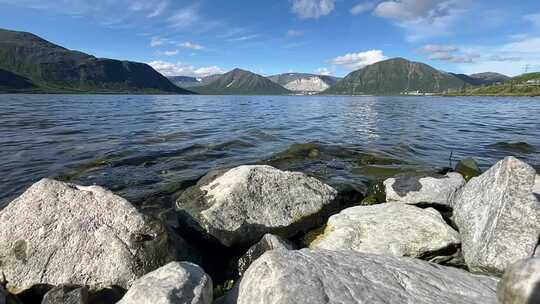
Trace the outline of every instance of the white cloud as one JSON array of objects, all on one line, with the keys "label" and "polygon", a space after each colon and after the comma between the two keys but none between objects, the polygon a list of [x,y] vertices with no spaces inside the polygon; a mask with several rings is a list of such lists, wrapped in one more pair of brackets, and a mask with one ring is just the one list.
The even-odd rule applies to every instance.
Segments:
[{"label": "white cloud", "polygon": [[368,51],[355,53],[351,53],[341,56],[339,56],[329,61],[330,64],[344,67],[351,70],[356,70],[368,65],[381,61],[388,59],[381,50],[370,50]]},{"label": "white cloud", "polygon": [[458,47],[451,45],[427,44],[418,50],[422,53],[427,54],[428,59],[432,60],[445,61],[449,62],[458,63],[472,62],[477,59],[481,57],[478,53],[472,53],[462,52]]},{"label": "white cloud", "polygon": [[315,70],[315,72],[316,74],[321,75],[328,76],[333,74],[328,68],[322,67],[323,68],[319,68]]},{"label": "white cloud", "polygon": [[330,14],[334,10],[335,6],[335,0],[292,0],[292,12],[296,14],[300,19],[317,18]]},{"label": "white cloud", "polygon": [[187,49],[198,50],[203,50],[204,48],[204,47],[198,44],[193,43],[188,41],[189,42],[180,43],[179,46]]},{"label": "white cloud", "polygon": [[526,21],[530,22],[535,26],[539,28],[540,28],[540,13],[535,13],[537,14],[532,14],[526,15],[523,17]]},{"label": "white cloud", "polygon": [[177,28],[186,28],[192,25],[197,22],[201,19],[197,6],[192,6],[184,8],[178,10],[166,20],[169,22],[170,26]]},{"label": "white cloud", "polygon": [[174,63],[162,61],[154,61],[147,63],[159,72],[167,76],[185,76],[200,77],[204,77],[216,74],[221,74],[227,71],[217,66],[200,67],[198,68],[192,65],[187,64],[179,62],[178,63]]},{"label": "white cloud", "polygon": [[376,7],[376,3],[374,2],[361,2],[351,8],[350,13],[354,15],[358,15],[372,10]]},{"label": "white cloud", "polygon": [[166,40],[159,37],[152,37],[150,42],[150,46],[152,47],[156,47],[161,46],[166,42]]},{"label": "white cloud", "polygon": [[390,20],[394,22],[405,30],[408,41],[416,41],[450,34],[453,30],[455,25],[472,4],[471,0],[396,0],[394,1],[386,1],[378,4],[374,11],[377,16]]},{"label": "white cloud", "polygon": [[163,14],[166,10],[169,4],[168,1],[164,0],[166,1],[162,1],[156,6],[155,6],[154,10],[149,13],[147,17],[152,18],[157,17]]},{"label": "white cloud", "polygon": [[421,51],[428,52],[454,52],[459,50],[457,47],[449,45],[441,45],[433,44],[429,44],[424,46],[421,48]]},{"label": "white cloud", "polygon": [[250,40],[254,39],[260,36],[258,34],[254,34],[252,35],[248,35],[232,38],[227,39],[227,41],[232,42],[238,42]]},{"label": "white cloud", "polygon": [[179,51],[180,50],[172,50],[168,51],[159,51],[158,54],[164,56],[174,56],[178,55]]},{"label": "white cloud", "polygon": [[302,31],[294,30],[293,31],[292,29],[287,31],[287,36],[290,37],[300,37],[304,36],[304,33]]}]

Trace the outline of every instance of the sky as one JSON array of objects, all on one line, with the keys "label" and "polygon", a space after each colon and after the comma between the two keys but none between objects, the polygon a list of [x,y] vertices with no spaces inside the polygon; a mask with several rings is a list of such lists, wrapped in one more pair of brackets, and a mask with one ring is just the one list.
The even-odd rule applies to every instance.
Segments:
[{"label": "sky", "polygon": [[179,75],[202,77],[238,68],[246,69],[264,75],[292,72],[314,73],[341,76],[370,64],[393,57],[401,57],[429,64],[440,70],[458,73],[498,72],[512,76],[528,71],[540,71],[540,0],[507,1],[503,0],[230,0],[0,0],[0,28],[31,32],[67,48],[81,51],[100,57],[145,62],[167,76]]}]

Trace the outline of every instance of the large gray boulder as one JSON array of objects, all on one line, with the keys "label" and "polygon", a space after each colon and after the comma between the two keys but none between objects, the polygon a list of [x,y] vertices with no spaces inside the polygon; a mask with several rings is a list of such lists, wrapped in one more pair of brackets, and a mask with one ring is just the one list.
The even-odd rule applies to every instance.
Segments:
[{"label": "large gray boulder", "polygon": [[445,253],[450,255],[458,246],[460,242],[458,233],[445,222],[439,212],[432,208],[424,209],[404,204],[391,204],[387,203],[373,206],[359,206],[346,209],[329,219],[323,234],[319,236],[308,246],[313,249],[342,250],[351,250],[359,252],[368,253],[429,259]]},{"label": "large gray boulder", "polygon": [[212,280],[200,267],[194,264],[183,262],[172,262],[142,277],[135,282],[127,293],[117,304],[145,304],[149,303],[156,304],[212,304]]},{"label": "large gray boulder", "polygon": [[278,236],[270,234],[266,234],[259,242],[255,244],[239,259],[238,264],[238,270],[239,276],[242,276],[252,263],[266,252],[272,250],[293,250],[295,246],[290,242]]},{"label": "large gray boulder", "polygon": [[466,181],[459,173],[452,172],[445,175],[422,176],[411,174],[401,174],[384,181],[387,202],[398,202],[410,204],[429,204],[442,205],[451,207],[453,197],[458,190],[465,185]]},{"label": "large gray boulder", "polygon": [[454,203],[454,216],[461,235],[464,258],[470,270],[476,272],[503,273],[507,266],[519,260],[533,256],[540,234],[540,203],[532,192],[535,181],[535,170],[525,163],[513,157],[508,157],[496,164],[482,175],[474,178],[459,192]]},{"label": "large gray boulder", "polygon": [[0,230],[0,273],[4,272],[10,289],[21,290],[39,284],[59,285],[64,284],[89,285],[93,289],[111,286],[119,286],[127,289],[134,280],[175,258],[169,251],[169,239],[165,228],[161,223],[148,219],[140,213],[126,200],[100,187],[95,186],[84,187],[48,179],[43,179],[32,186],[0,212],[0,222],[3,226]]},{"label": "large gray boulder", "polygon": [[522,260],[508,267],[502,279],[499,283],[497,293],[499,304],[525,304],[540,303],[540,258],[534,258],[530,259]]},{"label": "large gray boulder", "polygon": [[536,175],[535,184],[533,190],[533,192],[538,198],[540,201],[540,175]]},{"label": "large gray boulder", "polygon": [[476,304],[481,303],[485,304],[496,303],[496,291],[497,279],[474,275],[459,269],[446,267],[415,259],[366,254],[349,251],[306,250],[296,251],[274,250],[266,253],[252,264],[234,291],[219,303],[258,304],[370,304],[403,303],[428,304],[443,303]]},{"label": "large gray boulder", "polygon": [[337,195],[336,190],[314,178],[309,177],[302,173],[282,171],[269,166],[242,166],[226,171],[212,172],[200,180],[197,185],[186,190],[179,198],[176,204],[180,217],[184,224],[215,240],[228,247],[253,245],[266,233],[271,233],[286,237],[292,236],[300,231],[307,230],[323,222],[326,211],[331,208]]}]

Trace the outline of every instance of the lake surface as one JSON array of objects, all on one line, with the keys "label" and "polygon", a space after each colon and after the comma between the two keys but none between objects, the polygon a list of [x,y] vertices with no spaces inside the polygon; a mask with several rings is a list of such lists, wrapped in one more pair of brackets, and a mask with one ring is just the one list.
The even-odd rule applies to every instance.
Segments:
[{"label": "lake surface", "polygon": [[[43,177],[51,177],[83,184],[98,184],[108,188],[140,205],[167,206],[176,193],[209,170],[258,162],[274,158],[293,144],[314,142],[317,153],[310,152],[307,161],[275,162],[283,169],[300,170],[316,175],[324,175],[333,180],[364,182],[373,170],[369,162],[357,160],[365,153],[402,161],[398,166],[419,167],[448,167],[451,151],[455,160],[474,156],[484,169],[506,155],[515,155],[539,169],[540,155],[530,149],[540,151],[540,98],[488,98],[478,97],[456,98],[428,97],[306,97],[164,96],[24,95],[0,95],[0,209],[29,186]],[[529,151],[519,151],[491,146],[499,142],[527,142],[530,146]],[[397,162],[381,163],[395,169]]]}]

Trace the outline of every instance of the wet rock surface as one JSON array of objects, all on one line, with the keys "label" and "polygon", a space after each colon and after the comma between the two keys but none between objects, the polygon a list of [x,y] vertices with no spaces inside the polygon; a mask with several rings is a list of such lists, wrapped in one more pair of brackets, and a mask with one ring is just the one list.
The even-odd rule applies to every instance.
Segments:
[{"label": "wet rock surface", "polygon": [[455,168],[455,172],[459,173],[463,176],[466,181],[468,181],[472,178],[481,175],[482,172],[479,167],[477,162],[472,158],[468,158],[463,160],[462,160],[457,164]]},{"label": "wet rock surface", "polygon": [[387,203],[373,206],[359,206],[346,209],[329,219],[322,234],[317,237],[308,247],[315,249],[338,250],[352,250],[357,252],[398,256],[403,256],[427,259],[433,259],[439,256],[452,255],[456,250],[460,242],[458,233],[445,223],[441,215],[434,208],[422,209],[411,205]]},{"label": "wet rock surface", "polygon": [[265,254],[252,264],[234,291],[219,303],[260,304],[302,303],[311,304],[364,303],[368,304],[387,303],[416,303],[420,304],[451,303],[469,304],[486,303],[496,303],[496,287],[498,280],[493,278],[474,275],[461,270],[442,266],[414,259],[356,253],[351,251],[336,251],[314,250],[286,251],[275,250]]},{"label": "wet rock surface", "polygon": [[61,285],[56,287],[55,287],[46,293],[41,303],[42,304],[89,304],[89,292],[87,286],[73,285]]},{"label": "wet rock surface", "polygon": [[448,173],[445,175],[435,175],[429,176],[406,174],[401,174],[384,181],[387,202],[401,202],[409,204],[431,204],[442,205],[451,207],[453,197],[458,190],[465,185],[465,179],[458,173]]},{"label": "wet rock surface", "polygon": [[140,214],[128,201],[100,187],[84,187],[45,179],[35,184],[0,213],[0,221],[5,226],[0,231],[0,272],[4,272],[10,289],[22,290],[37,284],[82,284],[97,288],[114,285],[128,288],[136,278],[176,258],[170,251],[170,240],[163,225]]},{"label": "wet rock surface", "polygon": [[462,247],[466,263],[471,270],[477,272],[498,273],[502,274],[507,266],[521,259],[531,257],[534,253],[540,234],[540,203],[533,193],[536,174],[535,170],[527,164],[513,157],[508,157],[496,164],[482,175],[473,179],[458,193],[454,202],[454,208],[455,221],[459,229],[462,240]]},{"label": "wet rock surface", "polygon": [[301,231],[305,231],[323,222],[326,210],[333,207],[338,192],[331,187],[302,173],[282,171],[269,166],[241,166],[230,170],[213,172],[201,179],[197,185],[185,191],[176,202],[176,207],[184,224],[218,241],[225,246],[242,246],[254,244],[266,233],[273,233],[286,237],[291,236]]}]

